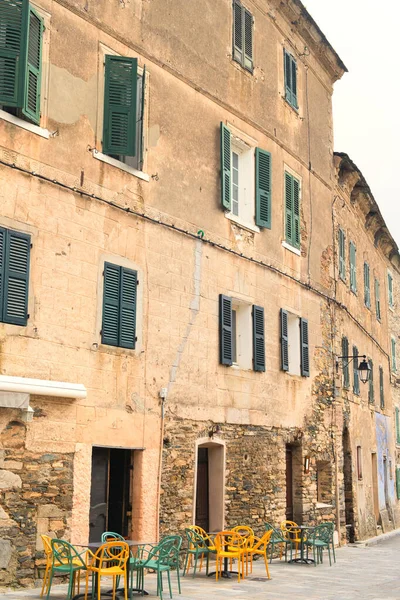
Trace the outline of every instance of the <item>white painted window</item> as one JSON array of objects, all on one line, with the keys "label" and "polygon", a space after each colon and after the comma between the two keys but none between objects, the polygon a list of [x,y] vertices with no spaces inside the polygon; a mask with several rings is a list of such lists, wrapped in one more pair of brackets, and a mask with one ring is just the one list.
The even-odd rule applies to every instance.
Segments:
[{"label": "white painted window", "polygon": [[255,169],[255,149],[236,137],[232,136],[231,155],[231,195],[232,199],[231,210],[226,216],[236,222],[250,228],[259,230],[255,225],[255,179],[254,175]]},{"label": "white painted window", "polygon": [[289,367],[288,372],[295,375],[301,375],[301,352],[300,329],[300,319],[298,316],[288,312],[288,345]]},{"label": "white painted window", "polygon": [[236,299],[232,297],[232,336],[233,340],[232,351],[233,364],[243,369],[252,369],[252,348],[253,344],[252,339],[252,305]]}]

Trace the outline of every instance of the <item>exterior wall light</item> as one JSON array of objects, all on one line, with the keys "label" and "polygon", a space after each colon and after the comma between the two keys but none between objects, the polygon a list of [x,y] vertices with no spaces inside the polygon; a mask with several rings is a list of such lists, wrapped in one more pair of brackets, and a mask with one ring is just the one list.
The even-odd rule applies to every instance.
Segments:
[{"label": "exterior wall light", "polygon": [[209,438],[211,438],[216,434],[220,433],[221,430],[219,424],[215,425],[209,430],[208,434]]},{"label": "exterior wall light", "polygon": [[305,456],[304,461],[304,474],[309,474],[310,468],[310,456]]},{"label": "exterior wall light", "polygon": [[337,357],[336,362],[336,371],[338,374],[339,365],[341,368],[346,367],[354,360],[357,359],[362,358],[362,360],[359,364],[357,369],[359,374],[360,379],[362,383],[367,383],[370,377],[371,367],[366,359],[366,355],[354,355],[350,356],[341,356]]}]

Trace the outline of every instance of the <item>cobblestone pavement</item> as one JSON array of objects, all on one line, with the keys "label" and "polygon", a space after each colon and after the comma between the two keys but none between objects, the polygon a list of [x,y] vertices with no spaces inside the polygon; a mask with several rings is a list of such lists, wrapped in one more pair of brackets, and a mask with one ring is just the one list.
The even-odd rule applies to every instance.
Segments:
[{"label": "cobblestone pavement", "polygon": [[[182,579],[182,596],[178,595],[175,572],[171,575],[174,600],[216,600],[228,598],[236,600],[293,600],[400,600],[400,571],[398,567],[400,548],[400,535],[373,546],[365,546],[359,545],[337,549],[337,562],[330,568],[327,555],[323,565],[286,564],[274,559],[270,568],[272,579],[267,581],[263,561],[254,562],[253,574],[238,584],[237,578],[219,580],[217,583],[214,577],[206,578],[204,572],[194,578],[187,576]],[[39,599],[40,588],[32,590],[22,590],[0,594],[2,598],[24,600],[28,598]],[[54,585],[50,598],[54,600],[65,600],[67,587],[63,585]],[[156,583],[154,574],[147,574],[145,578],[145,586],[151,597],[156,597]],[[169,596],[165,588],[164,600],[168,600]],[[107,598],[111,596],[102,596],[102,600]]]}]

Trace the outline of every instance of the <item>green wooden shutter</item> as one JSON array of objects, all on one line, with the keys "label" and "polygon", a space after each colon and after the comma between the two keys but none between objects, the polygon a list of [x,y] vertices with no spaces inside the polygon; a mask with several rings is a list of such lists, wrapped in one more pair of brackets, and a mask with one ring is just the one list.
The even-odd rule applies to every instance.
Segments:
[{"label": "green wooden shutter", "polygon": [[257,226],[271,229],[271,155],[270,153],[259,148],[256,148],[256,221]]},{"label": "green wooden shutter", "polygon": [[243,8],[241,4],[236,0],[234,0],[233,5],[233,58],[241,64],[243,64],[244,49],[243,38]]},{"label": "green wooden shutter", "polygon": [[380,287],[379,282],[376,278],[375,281],[375,297],[376,313],[376,317],[380,322],[381,318],[380,299]]},{"label": "green wooden shutter", "polygon": [[364,302],[366,307],[370,308],[371,303],[370,302],[370,271],[369,266],[365,261],[364,266]]},{"label": "green wooden shutter", "polygon": [[265,370],[265,344],[264,321],[264,308],[259,306],[254,305],[252,313],[253,319],[253,367],[255,371],[264,372]]},{"label": "green wooden shutter", "polygon": [[3,321],[4,292],[5,265],[5,259],[6,237],[6,230],[0,227],[0,321]]},{"label": "green wooden shutter", "polygon": [[246,9],[244,9],[244,41],[243,45],[244,51],[244,59],[243,66],[252,73],[253,69],[253,17],[251,13]]},{"label": "green wooden shutter", "polygon": [[31,6],[29,9],[29,21],[27,47],[26,71],[25,84],[24,103],[22,111],[30,120],[37,124],[40,124],[40,109],[41,87],[42,55],[43,21]]},{"label": "green wooden shutter", "polygon": [[230,297],[220,294],[219,299],[219,321],[220,343],[220,364],[231,366],[233,362],[233,342],[232,337],[233,333],[232,322],[232,300]]},{"label": "green wooden shutter", "polygon": [[296,248],[300,248],[300,181],[293,177],[293,218],[294,234],[293,243]]},{"label": "green wooden shutter", "polygon": [[102,343],[114,346],[118,346],[119,342],[119,326],[121,274],[121,267],[109,263],[105,263],[104,268],[103,310],[102,329]]},{"label": "green wooden shutter", "polygon": [[144,158],[145,132],[144,121],[145,100],[146,78],[146,66],[144,65],[141,79],[142,91],[141,95],[140,118],[139,127],[140,125],[140,133],[139,131],[140,139],[140,147],[139,166],[139,170],[143,170]]},{"label": "green wooden shutter", "polygon": [[291,58],[289,53],[284,48],[284,68],[285,90],[285,98],[289,104],[293,105],[292,88],[292,77]]},{"label": "green wooden shutter", "polygon": [[396,407],[395,410],[395,417],[396,437],[396,443],[399,444],[400,444],[400,417],[399,412],[400,412],[398,407]]},{"label": "green wooden shutter", "polygon": [[221,201],[222,205],[225,210],[231,210],[231,132],[221,121],[220,128],[221,160]]},{"label": "green wooden shutter", "polygon": [[369,360],[370,370],[369,382],[369,386],[368,399],[370,403],[374,403],[374,390],[373,371],[373,362],[370,358]]},{"label": "green wooden shutter", "polygon": [[292,106],[297,109],[298,108],[297,93],[297,65],[296,61],[293,56],[290,56],[291,60],[291,73],[292,95]]},{"label": "green wooden shutter", "polygon": [[[343,359],[343,387],[348,388],[349,388],[350,383],[349,368],[349,359]],[[344,357],[348,357],[349,355],[349,349],[348,338],[344,336],[342,338],[342,356]]]},{"label": "green wooden shutter", "polygon": [[359,384],[359,375],[358,368],[359,364],[358,357],[358,349],[357,347],[353,346],[353,356],[357,357],[357,358],[354,358],[353,363],[353,393],[357,395],[359,395],[360,391]]},{"label": "green wooden shutter", "polygon": [[0,0],[0,104],[11,107],[22,107],[25,87],[25,68],[26,42],[28,26],[29,0]]},{"label": "green wooden shutter", "polygon": [[393,307],[393,279],[391,275],[391,274],[388,273],[388,298],[389,306],[392,307]]},{"label": "green wooden shutter", "polygon": [[25,326],[28,318],[28,296],[29,274],[30,252],[30,236],[19,232],[6,230],[5,258],[4,281],[3,322]]},{"label": "green wooden shutter", "polygon": [[103,153],[127,156],[135,156],[136,150],[137,74],[137,59],[117,56],[105,55],[105,88],[103,134]]},{"label": "green wooden shutter", "polygon": [[310,376],[309,353],[309,345],[308,324],[308,320],[300,318],[300,333],[301,355],[301,376]]},{"label": "green wooden shutter", "polygon": [[293,212],[293,177],[289,173],[285,172],[285,235],[286,241],[292,245],[294,245],[294,235]]},{"label": "green wooden shutter", "polygon": [[400,467],[397,467],[396,470],[396,483],[397,499],[400,499]]},{"label": "green wooden shutter", "polygon": [[282,370],[287,371],[289,370],[289,366],[288,343],[288,314],[286,310],[282,309],[280,310],[281,332],[281,362]]},{"label": "green wooden shutter", "polygon": [[383,369],[380,365],[379,370],[379,377],[380,397],[380,408],[383,409],[384,409],[385,405],[384,396],[384,388],[383,373]]},{"label": "green wooden shutter", "polygon": [[396,355],[396,340],[393,338],[391,338],[391,344],[392,364],[392,371],[395,372],[396,372],[397,368]]},{"label": "green wooden shutter", "polygon": [[136,310],[137,288],[137,272],[132,270],[121,267],[120,286],[121,284],[120,295],[119,318],[119,335],[118,346],[125,348],[135,348],[136,338]]},{"label": "green wooden shutter", "polygon": [[357,291],[356,268],[356,248],[352,241],[349,245],[350,268],[350,287],[351,291],[355,292]]},{"label": "green wooden shutter", "polygon": [[339,229],[339,243],[338,241],[339,249],[339,275],[343,281],[344,280],[345,280],[346,275],[345,256],[345,235],[344,231],[340,228]]}]

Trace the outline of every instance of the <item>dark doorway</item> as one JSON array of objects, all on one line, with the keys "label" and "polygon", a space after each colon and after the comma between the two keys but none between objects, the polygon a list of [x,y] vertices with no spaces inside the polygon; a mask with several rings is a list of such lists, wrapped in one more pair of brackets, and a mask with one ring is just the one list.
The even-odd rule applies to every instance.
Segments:
[{"label": "dark doorway", "polygon": [[92,467],[90,513],[89,520],[90,524],[89,541],[100,541],[103,531],[111,531],[119,533],[126,537],[129,532],[129,521],[131,513],[130,490],[131,474],[133,467],[133,454],[131,450],[96,447],[92,448]]},{"label": "dark doorway", "polygon": [[195,524],[201,527],[208,532],[209,530],[209,479],[208,448],[200,448],[198,450],[197,473],[196,505],[196,511]]},{"label": "dark doorway", "polygon": [[293,455],[291,446],[286,446],[286,519],[292,521],[293,521],[294,512],[293,509]]},{"label": "dark doorway", "polygon": [[355,531],[354,508],[353,479],[352,452],[351,454],[350,436],[347,427],[343,432],[342,442],[343,446],[343,467],[344,481],[345,503],[345,516],[347,541],[351,543],[355,541]]}]

